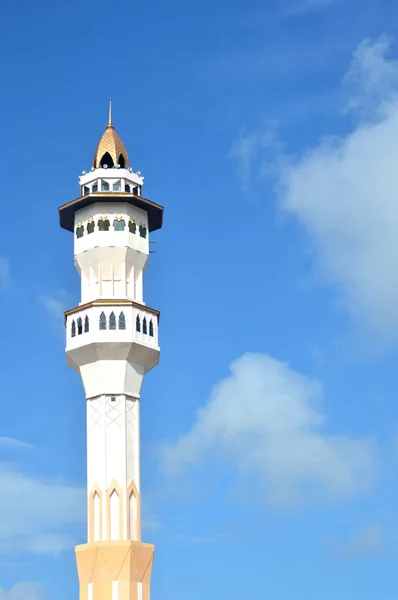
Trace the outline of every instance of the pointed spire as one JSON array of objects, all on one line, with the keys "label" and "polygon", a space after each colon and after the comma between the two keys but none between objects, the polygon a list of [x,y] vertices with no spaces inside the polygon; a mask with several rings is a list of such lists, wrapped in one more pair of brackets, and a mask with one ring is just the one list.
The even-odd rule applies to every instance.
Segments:
[{"label": "pointed spire", "polygon": [[108,123],[108,127],[112,127],[112,98],[110,98],[109,105]]}]

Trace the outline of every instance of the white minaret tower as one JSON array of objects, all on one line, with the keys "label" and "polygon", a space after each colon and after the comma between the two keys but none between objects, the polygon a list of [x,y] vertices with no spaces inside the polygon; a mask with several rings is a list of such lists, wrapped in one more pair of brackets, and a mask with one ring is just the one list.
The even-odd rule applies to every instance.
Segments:
[{"label": "white minaret tower", "polygon": [[151,570],[154,551],[153,545],[141,542],[140,495],[140,393],[143,377],[159,360],[158,330],[159,312],[146,306],[143,300],[143,275],[149,256],[149,233],[162,227],[163,208],[142,196],[143,177],[132,170],[126,150],[113,126],[110,103],[108,125],[96,149],[91,170],[80,177],[80,197],[59,207],[60,227],[73,232],[75,265],[81,277],[81,303],[65,313],[66,327],[66,361],[82,378],[87,404],[87,483],[88,543],[76,547],[76,557],[80,587],[80,600],[149,600]]}]

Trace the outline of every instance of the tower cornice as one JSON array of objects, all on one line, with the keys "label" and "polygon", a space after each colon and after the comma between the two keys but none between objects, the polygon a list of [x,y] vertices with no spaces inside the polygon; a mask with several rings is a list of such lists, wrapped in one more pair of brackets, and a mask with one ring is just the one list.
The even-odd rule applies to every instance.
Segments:
[{"label": "tower cornice", "polygon": [[160,320],[160,311],[143,304],[131,300],[105,299],[100,299],[79,305],[75,307],[64,312],[65,323],[68,316],[75,313],[86,309],[95,306],[130,306],[147,311],[157,317],[158,321]]}]

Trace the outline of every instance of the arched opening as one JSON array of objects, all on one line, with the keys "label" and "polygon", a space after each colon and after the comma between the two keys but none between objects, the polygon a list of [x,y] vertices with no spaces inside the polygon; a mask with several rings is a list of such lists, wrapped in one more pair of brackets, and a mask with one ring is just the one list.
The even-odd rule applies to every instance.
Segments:
[{"label": "arched opening", "polygon": [[111,494],[109,500],[110,524],[109,522],[110,536],[110,541],[120,540],[120,503],[119,496],[116,490],[114,489]]},{"label": "arched opening", "polygon": [[114,164],[113,160],[111,156],[107,151],[102,157],[100,163],[100,167],[102,167],[103,168],[105,164],[108,168],[110,168],[114,166]]},{"label": "arched opening", "polygon": [[84,233],[84,227],[82,223],[80,223],[76,228],[76,237],[79,238],[83,237]]},{"label": "arched opening", "polygon": [[153,337],[154,335],[154,331],[152,318],[149,323],[149,336]]},{"label": "arched opening", "polygon": [[101,182],[101,191],[108,191],[110,190],[110,186],[109,183],[103,180]]},{"label": "arched opening", "polygon": [[132,491],[129,496],[129,540],[137,540],[137,522],[138,518],[137,509],[137,500],[135,496],[134,491]]},{"label": "arched opening", "polygon": [[126,224],[124,219],[120,218],[116,218],[113,223],[114,230],[117,231],[124,231],[125,227]]},{"label": "arched opening", "polygon": [[71,337],[75,337],[76,335],[76,325],[75,320],[73,320],[71,326]]},{"label": "arched opening", "polygon": [[141,324],[139,315],[137,315],[136,320],[136,331],[139,332],[141,331]]},{"label": "arched opening", "polygon": [[126,183],[125,186],[125,192],[129,192],[130,194],[131,189],[129,184]]},{"label": "arched opening", "polygon": [[92,193],[94,193],[98,192],[98,183],[95,183],[92,188]]},{"label": "arched opening", "polygon": [[121,191],[121,180],[117,180],[117,181],[113,183],[112,187],[113,191]]},{"label": "arched opening", "polygon": [[107,325],[105,313],[103,312],[102,312],[99,319],[99,329],[101,330],[105,330],[107,329]]},{"label": "arched opening", "polygon": [[81,335],[83,332],[82,318],[81,320],[80,316],[77,320],[77,329],[78,335]]},{"label": "arched opening", "polygon": [[143,334],[147,335],[147,322],[145,317],[144,316],[143,323]]},{"label": "arched opening", "polygon": [[139,233],[142,238],[146,238],[147,234],[147,230],[144,224],[141,223],[139,227]]},{"label": "arched opening", "polygon": [[118,325],[119,329],[125,330],[126,328],[126,321],[125,316],[123,312],[121,312],[119,316]]},{"label": "arched opening", "polygon": [[120,154],[118,160],[118,164],[119,164],[121,168],[125,168],[125,159],[123,155],[124,154]]},{"label": "arched opening", "polygon": [[93,541],[100,541],[101,537],[101,507],[99,494],[96,491],[93,498]]},{"label": "arched opening", "polygon": [[87,315],[85,316],[84,327],[84,333],[89,332],[89,319]]},{"label": "arched opening", "polygon": [[130,219],[129,222],[129,229],[130,233],[135,234],[136,232],[136,225],[135,221]]},{"label": "arched opening", "polygon": [[106,217],[101,217],[98,221],[98,227],[99,231],[109,231],[110,223],[109,219]]},{"label": "arched opening", "polygon": [[91,217],[88,221],[87,226],[87,233],[90,234],[94,232],[94,230],[95,224],[93,219]]},{"label": "arched opening", "polygon": [[112,311],[109,318],[109,329],[111,330],[115,330],[116,328],[116,317],[113,311]]}]

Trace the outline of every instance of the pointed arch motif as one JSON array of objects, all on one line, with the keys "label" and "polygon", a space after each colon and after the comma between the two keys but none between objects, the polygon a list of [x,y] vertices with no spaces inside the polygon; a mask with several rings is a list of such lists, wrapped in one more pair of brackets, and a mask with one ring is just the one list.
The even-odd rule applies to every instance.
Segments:
[{"label": "pointed arch motif", "polygon": [[112,168],[114,166],[114,162],[109,152],[105,152],[102,156],[100,162],[100,166],[103,167],[104,167],[105,164],[108,168]]},{"label": "pointed arch motif", "polygon": [[80,238],[83,237],[84,233],[84,226],[82,222],[80,222],[76,228],[76,238]]},{"label": "pointed arch motif", "polygon": [[115,330],[116,328],[116,317],[114,312],[112,311],[109,317],[109,329],[111,330]]},{"label": "pointed arch motif", "polygon": [[139,315],[137,315],[136,320],[136,330],[137,332],[141,332],[141,323]]},{"label": "pointed arch motif", "polygon": [[95,225],[94,221],[92,217],[91,216],[88,220],[87,225],[87,234],[90,234],[94,232]]},{"label": "pointed arch motif", "polygon": [[147,335],[148,332],[147,327],[147,321],[145,316],[143,319],[143,326],[142,331],[143,329],[143,334]]},{"label": "pointed arch motif", "polygon": [[113,222],[114,231],[124,231],[125,229],[126,224],[125,221],[122,216],[119,216],[115,218]]},{"label": "pointed arch motif", "polygon": [[98,221],[98,230],[101,231],[109,231],[110,223],[109,218],[106,216],[101,216]]},{"label": "pointed arch motif", "polygon": [[117,481],[114,478],[107,490],[106,495],[107,530],[106,534],[107,536],[107,540],[119,539],[120,540],[124,539],[123,532],[123,525],[124,521],[123,516],[123,492]]},{"label": "pointed arch motif", "polygon": [[107,323],[106,316],[104,312],[101,312],[99,319],[99,329],[102,330],[106,330],[107,328]]},{"label": "pointed arch motif", "polygon": [[79,317],[77,320],[77,331],[78,335],[81,335],[83,332],[83,328],[82,319]]},{"label": "pointed arch motif", "polygon": [[71,337],[75,337],[76,335],[76,325],[75,320],[73,320],[71,326]]},{"label": "pointed arch motif", "polygon": [[140,237],[145,238],[147,237],[147,229],[144,223],[141,223],[139,227],[139,231]]},{"label": "pointed arch motif", "polygon": [[119,316],[118,323],[118,328],[122,330],[125,330],[126,328],[126,319],[123,311],[122,311]]},{"label": "pointed arch motif", "polygon": [[89,528],[88,534],[89,542],[100,541],[102,540],[102,492],[97,482],[95,482],[94,486],[93,486],[89,495],[89,517],[88,522]]},{"label": "pointed arch motif", "polygon": [[127,539],[137,541],[141,541],[141,525],[140,502],[140,494],[136,486],[134,481],[132,480],[129,485],[127,491]]},{"label": "pointed arch motif", "polygon": [[150,337],[154,337],[154,330],[152,318],[149,323],[149,335]]},{"label": "pointed arch motif", "polygon": [[129,232],[133,234],[137,233],[136,232],[136,223],[134,219],[130,219],[129,222]]},{"label": "pointed arch motif", "polygon": [[89,319],[88,315],[85,316],[84,325],[84,331],[85,333],[89,332]]}]

